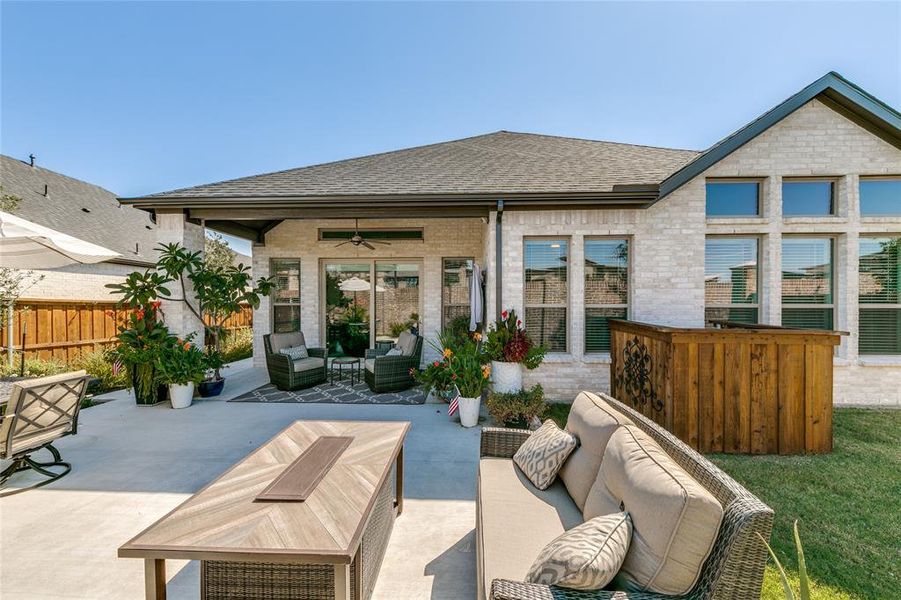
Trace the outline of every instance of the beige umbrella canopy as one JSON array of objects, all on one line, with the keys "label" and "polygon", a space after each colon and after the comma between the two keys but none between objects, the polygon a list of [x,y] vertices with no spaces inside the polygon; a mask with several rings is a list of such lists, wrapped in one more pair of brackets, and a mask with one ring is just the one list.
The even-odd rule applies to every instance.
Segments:
[{"label": "beige umbrella canopy", "polygon": [[[358,277],[355,276],[342,281],[338,284],[338,288],[342,291],[347,292],[356,292],[369,291],[372,289],[372,285],[368,282]],[[385,288],[377,284],[375,290],[378,292],[384,292]]]},{"label": "beige umbrella canopy", "polygon": [[5,212],[0,211],[0,267],[23,269],[51,269],[78,263],[94,263],[106,261],[122,255],[106,248],[40,225]]}]

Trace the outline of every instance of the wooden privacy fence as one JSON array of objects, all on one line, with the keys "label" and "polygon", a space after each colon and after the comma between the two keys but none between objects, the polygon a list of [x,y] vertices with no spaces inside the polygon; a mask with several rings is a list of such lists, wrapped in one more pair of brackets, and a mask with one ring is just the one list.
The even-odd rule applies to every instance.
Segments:
[{"label": "wooden privacy fence", "polygon": [[[47,301],[27,300],[16,303],[13,320],[14,351],[21,351],[22,326],[25,325],[26,358],[54,359],[69,364],[83,353],[101,349],[114,343],[119,326],[125,323],[130,309],[117,308],[115,302],[67,301]],[[249,306],[227,320],[224,328],[231,330],[252,326],[253,310]],[[1,327],[0,332],[0,342],[5,360],[7,337],[6,327]]]},{"label": "wooden privacy fence", "polygon": [[824,453],[832,450],[832,392],[834,347],[840,343],[840,333],[761,326],[751,328],[693,329],[673,328],[620,320],[611,320],[611,390],[614,397],[629,404],[700,452],[770,454]]}]

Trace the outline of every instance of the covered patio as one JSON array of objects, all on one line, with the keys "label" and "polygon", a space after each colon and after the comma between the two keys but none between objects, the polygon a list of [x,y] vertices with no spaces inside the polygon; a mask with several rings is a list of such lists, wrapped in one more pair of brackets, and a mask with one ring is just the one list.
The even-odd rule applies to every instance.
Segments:
[{"label": "covered patio", "polygon": [[[37,589],[44,599],[84,598],[111,599],[144,597],[144,561],[117,558],[117,548],[297,419],[409,421],[413,424],[407,437],[405,510],[397,520],[373,595],[374,599],[455,599],[475,596],[475,490],[479,440],[479,429],[465,429],[449,420],[443,408],[433,404],[415,405],[267,404],[226,402],[267,382],[267,374],[245,361],[229,368],[227,389],[220,398],[198,402],[188,411],[173,411],[167,406],[137,407],[126,392],[110,393],[111,401],[82,411],[77,435],[63,438],[56,445],[73,467],[71,474],[50,486],[0,499],[0,518],[3,524],[0,545],[0,595],[6,600],[34,598]],[[168,598],[197,598],[200,565],[193,562],[168,561]],[[18,485],[26,485],[28,476],[17,476]]]}]

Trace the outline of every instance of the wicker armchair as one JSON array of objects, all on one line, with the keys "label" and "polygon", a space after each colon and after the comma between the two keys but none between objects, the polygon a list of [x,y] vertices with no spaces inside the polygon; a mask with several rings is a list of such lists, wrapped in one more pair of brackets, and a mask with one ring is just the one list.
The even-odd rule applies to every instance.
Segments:
[{"label": "wicker armchair", "polygon": [[300,332],[294,333],[269,334],[263,336],[267,368],[271,382],[278,390],[295,390],[314,386],[327,380],[327,368],[326,351],[322,348],[307,348],[308,354],[311,359],[317,359],[310,368],[298,369],[289,357],[278,352],[282,348],[305,345],[304,335]]},{"label": "wicker armchair", "polygon": [[364,378],[370,389],[376,393],[399,391],[407,389],[416,384],[415,379],[410,375],[410,370],[419,368],[421,360],[423,341],[422,335],[417,337],[412,354],[387,356],[388,348],[379,348],[366,350],[365,359],[368,364],[364,365]]},{"label": "wicker armchair", "polygon": [[[757,534],[769,539],[773,522],[773,511],[711,462],[644,416],[606,395],[601,395],[606,403],[632,420],[634,424],[649,435],[684,469],[699,483],[713,494],[724,508],[723,521],[712,550],[693,589],[684,596],[668,596],[647,592],[629,592],[605,590],[587,592],[497,578],[491,582],[490,600],[672,600],[676,598],[684,600],[735,600],[759,598],[767,559],[767,551]],[[519,447],[530,435],[531,431],[496,428],[483,428],[480,451],[482,457],[511,458]]]}]

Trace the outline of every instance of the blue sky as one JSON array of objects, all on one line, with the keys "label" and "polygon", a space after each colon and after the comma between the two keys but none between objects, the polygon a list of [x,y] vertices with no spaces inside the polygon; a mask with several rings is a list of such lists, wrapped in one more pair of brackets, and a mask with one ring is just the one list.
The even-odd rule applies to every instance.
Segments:
[{"label": "blue sky", "polygon": [[125,197],[506,129],[683,148],[705,148],[828,71],[836,70],[895,107],[901,106],[901,3],[683,3],[363,3],[62,3],[0,2],[0,152],[24,159],[32,151],[43,166],[103,186]]}]

